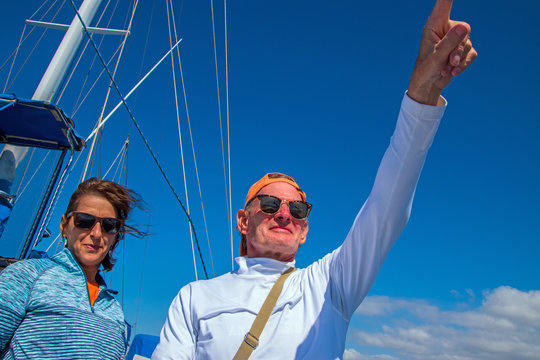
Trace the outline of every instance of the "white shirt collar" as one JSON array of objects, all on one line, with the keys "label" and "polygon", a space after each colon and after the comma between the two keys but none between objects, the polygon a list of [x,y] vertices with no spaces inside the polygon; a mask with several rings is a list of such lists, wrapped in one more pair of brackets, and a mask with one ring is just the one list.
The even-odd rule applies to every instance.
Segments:
[{"label": "white shirt collar", "polygon": [[289,268],[295,266],[295,260],[288,262],[284,262],[269,258],[249,258],[245,256],[243,257],[237,257],[235,260],[239,266],[239,268],[236,272],[239,274],[246,274],[255,275],[259,274],[264,275],[271,274],[282,273]]}]

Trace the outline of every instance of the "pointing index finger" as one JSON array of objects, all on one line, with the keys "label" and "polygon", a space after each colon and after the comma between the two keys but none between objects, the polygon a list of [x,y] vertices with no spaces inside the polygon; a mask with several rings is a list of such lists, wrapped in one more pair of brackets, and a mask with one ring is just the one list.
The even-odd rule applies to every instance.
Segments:
[{"label": "pointing index finger", "polygon": [[450,18],[450,14],[452,6],[452,0],[437,0],[431,13],[430,18],[433,22],[448,21]]}]

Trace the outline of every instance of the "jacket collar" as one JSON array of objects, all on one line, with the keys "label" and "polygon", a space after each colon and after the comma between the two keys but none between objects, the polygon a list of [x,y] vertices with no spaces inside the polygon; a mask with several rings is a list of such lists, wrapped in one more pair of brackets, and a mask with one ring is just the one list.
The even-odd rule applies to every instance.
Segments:
[{"label": "jacket collar", "polygon": [[[54,255],[51,259],[52,260],[67,268],[71,272],[77,272],[86,279],[86,276],[82,268],[78,262],[69,248],[64,248],[62,251]],[[96,279],[100,289],[101,290],[109,292],[117,295],[118,291],[108,288],[105,281],[98,270],[98,272],[96,275]]]},{"label": "jacket collar", "polygon": [[65,248],[61,251],[50,258],[55,262],[60,264],[68,269],[72,272],[79,272],[84,275],[82,268],[77,261],[69,248]]}]

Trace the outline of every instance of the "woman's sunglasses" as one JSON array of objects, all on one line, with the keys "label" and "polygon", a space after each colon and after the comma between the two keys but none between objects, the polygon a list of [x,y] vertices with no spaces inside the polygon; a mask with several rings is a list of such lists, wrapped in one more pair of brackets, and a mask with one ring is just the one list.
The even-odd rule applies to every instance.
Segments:
[{"label": "woman's sunglasses", "polygon": [[105,218],[95,216],[87,213],[74,211],[68,213],[67,216],[68,220],[73,215],[74,224],[77,228],[84,229],[92,229],[96,222],[100,222],[102,231],[109,234],[117,234],[119,231],[123,223],[121,219],[105,217]]},{"label": "woman's sunglasses", "polygon": [[302,201],[293,201],[283,200],[271,195],[257,195],[246,204],[246,208],[256,197],[259,201],[259,206],[262,212],[266,214],[272,215],[279,211],[282,203],[284,202],[288,205],[289,211],[292,217],[296,219],[301,220],[306,219],[311,211],[312,205],[306,202]]}]

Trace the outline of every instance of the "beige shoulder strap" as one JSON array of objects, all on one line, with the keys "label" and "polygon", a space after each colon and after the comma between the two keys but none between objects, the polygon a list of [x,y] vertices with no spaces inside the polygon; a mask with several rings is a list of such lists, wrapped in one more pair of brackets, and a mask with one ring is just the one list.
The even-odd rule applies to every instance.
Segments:
[{"label": "beige shoulder strap", "polygon": [[245,336],[233,360],[245,360],[249,358],[253,350],[258,347],[260,334],[261,334],[279,297],[286,279],[290,274],[296,270],[296,268],[290,268],[281,275],[273,286],[254,321],[249,331]]}]

